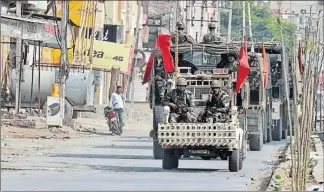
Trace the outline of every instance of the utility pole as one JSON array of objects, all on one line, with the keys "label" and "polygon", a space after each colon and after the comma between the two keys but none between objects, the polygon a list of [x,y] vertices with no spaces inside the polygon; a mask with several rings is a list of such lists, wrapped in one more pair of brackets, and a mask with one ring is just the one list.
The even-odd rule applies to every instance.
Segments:
[{"label": "utility pole", "polygon": [[[20,106],[20,98],[21,93],[19,89],[20,82],[21,80],[20,70],[22,69],[21,64],[22,66],[21,59],[21,47],[22,41],[21,37],[17,37],[19,38],[16,38],[16,75],[17,79],[16,86],[15,106],[15,110],[18,115],[20,109],[19,104]],[[20,18],[21,18],[22,12],[22,2],[19,0],[20,1],[16,1],[16,16]]]},{"label": "utility pole", "polygon": [[232,21],[232,15],[233,1],[230,1],[229,4],[229,14],[228,25],[228,29],[227,42],[229,43],[231,40],[231,35]]},{"label": "utility pole", "polygon": [[68,23],[68,5],[69,1],[65,1],[63,0],[62,3],[62,9],[61,28],[61,49],[60,76],[59,80],[60,90],[59,94],[60,98],[60,124],[61,128],[63,126],[63,122],[65,111],[65,88],[66,72],[66,68],[68,60],[67,47],[67,32],[66,27]]},{"label": "utility pole", "polygon": [[246,35],[246,31],[245,30],[246,26],[245,15],[245,8],[246,2],[244,1],[242,1],[243,7],[242,5],[243,9],[242,12],[243,10],[243,28],[242,26],[243,34],[243,42]]},{"label": "utility pole", "polygon": [[[134,54],[132,64],[132,69],[131,86],[131,105],[130,109],[133,110],[134,106],[135,92],[135,81],[136,83],[135,76],[136,72],[135,69],[137,62],[137,58],[136,58],[138,47],[139,38],[140,22],[141,3],[141,2],[142,1],[138,1],[137,19],[136,22],[136,32],[135,36],[136,36],[134,48]],[[131,112],[132,114],[132,111]]]},{"label": "utility pole", "polygon": [[252,30],[251,15],[251,4],[252,3],[248,2],[248,14],[249,22],[248,20],[249,24],[249,33],[251,40],[250,39],[251,43],[251,52],[254,52],[254,46],[253,41]]}]

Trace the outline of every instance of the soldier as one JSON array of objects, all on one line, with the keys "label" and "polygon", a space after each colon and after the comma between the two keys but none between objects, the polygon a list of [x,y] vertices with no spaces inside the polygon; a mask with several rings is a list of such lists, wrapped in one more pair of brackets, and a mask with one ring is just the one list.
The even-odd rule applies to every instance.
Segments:
[{"label": "soldier", "polygon": [[[178,23],[177,25],[178,29],[178,44],[195,44],[195,40],[189,35],[185,33],[184,29],[184,25],[182,23]],[[176,35],[174,32],[171,39],[171,43],[172,42],[174,46],[176,42]]]},{"label": "soldier", "polygon": [[194,111],[194,103],[193,99],[192,94],[190,91],[186,90],[187,83],[185,79],[184,78],[180,78],[176,80],[176,84],[177,88],[172,90],[164,97],[163,102],[162,101],[163,106],[169,106],[171,110],[170,117],[170,123],[176,123],[182,121],[187,122],[191,122],[193,121],[193,117],[191,113]]},{"label": "soldier", "polygon": [[[210,31],[209,33],[204,35],[203,39],[203,43],[212,43],[216,41],[226,42],[226,38],[225,40],[224,38],[217,35],[216,32],[216,25],[213,23],[209,23],[208,26],[209,31]],[[216,43],[219,44],[221,43]]]},{"label": "soldier", "polygon": [[197,120],[199,122],[207,122],[207,117],[211,115],[215,114],[215,112],[219,112],[223,114],[222,117],[222,118],[226,119],[227,117],[226,115],[229,111],[230,98],[228,94],[224,91],[221,90],[222,85],[220,81],[214,80],[211,84],[211,88],[212,90],[209,95],[209,97],[206,103],[206,106],[205,111],[199,114],[199,116]]},{"label": "soldier", "polygon": [[166,91],[167,86],[166,77],[166,72],[165,72],[162,58],[161,58],[159,54],[156,58],[157,58],[157,64],[155,68],[155,72],[156,76],[155,75],[155,80],[157,91],[159,97],[161,102],[162,102],[163,99]]}]

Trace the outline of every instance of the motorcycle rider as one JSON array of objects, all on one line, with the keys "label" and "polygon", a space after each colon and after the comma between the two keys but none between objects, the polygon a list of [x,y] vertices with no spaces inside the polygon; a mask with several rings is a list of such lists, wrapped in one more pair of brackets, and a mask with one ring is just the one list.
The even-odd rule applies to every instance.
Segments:
[{"label": "motorcycle rider", "polygon": [[169,106],[170,108],[170,123],[176,123],[181,121],[181,120],[185,122],[192,122],[194,118],[192,114],[191,114],[194,110],[195,105],[194,104],[192,93],[186,89],[187,84],[186,79],[182,78],[177,78],[176,83],[177,88],[172,90],[164,97],[163,102],[162,101],[163,106]]},{"label": "motorcycle rider", "polygon": [[215,80],[211,83],[211,90],[213,90],[209,93],[209,97],[206,103],[206,107],[204,112],[199,115],[198,121],[206,121],[206,119],[209,113],[213,114],[213,108],[216,108],[216,112],[222,113],[225,114],[229,112],[230,98],[228,94],[224,91],[220,89],[223,87],[222,82]]}]

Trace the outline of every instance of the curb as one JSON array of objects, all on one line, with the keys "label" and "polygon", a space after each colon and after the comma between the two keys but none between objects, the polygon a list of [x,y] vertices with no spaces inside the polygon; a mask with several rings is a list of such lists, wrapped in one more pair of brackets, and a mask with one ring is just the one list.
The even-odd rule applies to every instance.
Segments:
[{"label": "curb", "polygon": [[[316,189],[317,187],[317,191],[324,191],[324,184],[323,186],[324,178],[323,174],[324,168],[324,154],[323,156],[324,151],[323,148],[322,143],[319,136],[317,135],[312,135],[311,138],[314,139],[315,147],[315,152],[311,152],[311,158],[312,158],[317,161],[317,162],[313,169],[313,173],[314,179],[316,183],[319,183],[319,185],[315,185],[310,187],[305,190],[307,191],[312,191]],[[273,171],[271,179],[267,188],[266,191],[275,191],[275,178],[278,168],[280,168],[280,164],[285,162],[280,162],[280,159],[278,159],[277,162],[278,163],[275,167]],[[290,143],[291,142],[287,143],[288,146],[286,151],[285,151],[282,159],[287,161],[290,160]]]},{"label": "curb", "polygon": [[314,160],[318,161],[317,162],[313,169],[313,174],[315,182],[319,184],[310,187],[305,190],[309,191],[313,191],[315,190],[320,191],[324,191],[324,183],[323,185],[324,179],[324,174],[323,176],[324,168],[324,157],[323,152],[324,154],[323,147],[320,137],[317,135],[312,135],[311,139],[312,138],[314,139],[315,147],[315,152],[311,152],[311,156]]},{"label": "curb", "polygon": [[281,164],[286,162],[290,160],[290,159],[288,155],[290,155],[290,142],[288,138],[288,143],[285,145],[284,150],[282,154],[278,156],[278,160],[277,158],[276,163],[273,169],[271,178],[267,188],[265,191],[275,191],[275,178],[277,171]]}]

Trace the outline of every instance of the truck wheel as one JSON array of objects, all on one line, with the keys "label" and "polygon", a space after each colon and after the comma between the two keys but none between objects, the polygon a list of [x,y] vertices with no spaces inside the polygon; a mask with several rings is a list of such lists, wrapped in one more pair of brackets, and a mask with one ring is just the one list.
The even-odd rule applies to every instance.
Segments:
[{"label": "truck wheel", "polygon": [[163,155],[163,152],[162,145],[159,144],[158,141],[153,141],[153,153],[154,159],[162,159]]},{"label": "truck wheel", "polygon": [[204,160],[210,160],[212,158],[207,156],[206,156],[202,156],[200,157]]},{"label": "truck wheel", "polygon": [[267,143],[270,143],[272,140],[272,134],[271,136],[272,133],[271,128],[267,128]]},{"label": "truck wheel", "polygon": [[175,158],[176,158],[172,149],[163,149],[162,167],[164,169],[170,170],[175,167],[176,163],[175,165]]},{"label": "truck wheel", "polygon": [[287,133],[288,133],[287,129],[283,129],[282,132],[282,139],[287,139]]},{"label": "truck wheel", "polygon": [[163,119],[163,107],[161,106],[155,106],[153,109],[153,129],[155,134],[153,134],[153,153],[154,159],[162,159],[163,153],[162,146],[156,141],[157,137],[156,135],[158,128],[158,123],[161,123]]},{"label": "truck wheel", "polygon": [[263,124],[262,123],[263,131],[263,144],[266,144],[267,138],[267,134],[268,136],[267,131],[267,126],[265,122],[266,120],[265,119],[265,115],[263,115],[263,122],[262,120]]},{"label": "truck wheel", "polygon": [[229,171],[232,172],[237,172],[239,171],[240,163],[240,150],[236,150],[232,151],[232,152],[229,157]]},{"label": "truck wheel", "polygon": [[177,158],[174,154],[173,157],[172,164],[172,168],[177,169],[179,165],[179,161],[178,156]]},{"label": "truck wheel", "polygon": [[[250,135],[249,136],[249,147],[251,151],[261,151],[261,150],[263,146],[263,137],[261,133],[260,135],[258,134],[252,134]],[[262,131],[260,132],[262,133]]]},{"label": "truck wheel", "polygon": [[245,160],[247,156],[247,141],[245,140],[246,141],[242,141],[244,142],[244,145],[243,148],[244,146],[243,151],[243,160]]},{"label": "truck wheel", "polygon": [[275,141],[280,141],[282,137],[282,127],[280,125],[280,120],[276,120],[279,122],[272,131],[272,139]]},{"label": "truck wheel", "polygon": [[239,166],[239,170],[242,170],[243,166],[243,159],[244,161],[243,157],[243,153],[244,149],[242,147],[240,150],[239,157],[240,155]]}]

